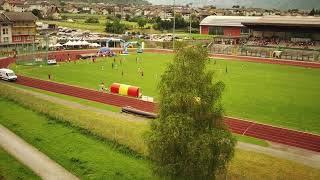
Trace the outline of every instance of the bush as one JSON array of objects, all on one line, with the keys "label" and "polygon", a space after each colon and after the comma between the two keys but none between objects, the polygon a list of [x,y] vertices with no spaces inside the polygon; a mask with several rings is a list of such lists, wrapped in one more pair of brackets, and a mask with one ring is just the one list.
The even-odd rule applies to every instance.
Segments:
[{"label": "bush", "polygon": [[91,17],[87,19],[86,18],[85,23],[91,24],[95,24],[99,23],[99,19],[94,17]]},{"label": "bush", "polygon": [[121,23],[119,19],[116,19],[112,21],[107,21],[105,31],[109,33],[122,34],[127,30],[128,30],[128,28],[125,24]]}]

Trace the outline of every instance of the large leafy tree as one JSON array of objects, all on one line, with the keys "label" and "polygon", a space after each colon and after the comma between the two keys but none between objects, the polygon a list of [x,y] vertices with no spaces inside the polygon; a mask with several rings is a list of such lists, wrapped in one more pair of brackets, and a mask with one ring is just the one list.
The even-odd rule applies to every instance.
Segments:
[{"label": "large leafy tree", "polygon": [[116,18],[112,21],[107,20],[109,21],[107,21],[105,31],[109,33],[121,34],[125,32],[126,28],[127,29],[125,24],[121,23],[120,19]]},{"label": "large leafy tree", "polygon": [[147,20],[143,17],[139,17],[137,21],[137,23],[140,29],[141,28],[142,30],[142,27],[143,29],[146,24],[147,24]]},{"label": "large leafy tree", "polygon": [[173,62],[167,66],[166,70],[162,76],[159,86],[160,96],[159,110],[160,117],[151,123],[151,130],[147,135],[147,142],[149,150],[149,154],[152,164],[152,168],[155,174],[168,179],[213,179],[221,175],[221,172],[226,172],[226,167],[228,163],[232,158],[234,152],[235,140],[232,135],[223,122],[223,108],[221,102],[221,96],[225,86],[223,82],[213,80],[214,73],[205,69],[208,62],[208,54],[206,48],[198,47],[184,47],[178,49]]}]

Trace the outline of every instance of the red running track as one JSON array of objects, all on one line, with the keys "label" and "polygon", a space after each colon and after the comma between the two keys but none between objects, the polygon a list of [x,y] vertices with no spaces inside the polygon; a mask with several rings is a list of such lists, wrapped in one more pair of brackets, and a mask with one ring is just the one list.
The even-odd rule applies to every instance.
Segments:
[{"label": "red running track", "polygon": [[[274,142],[297,147],[306,149],[318,152],[320,152],[320,136],[316,135],[292,130],[251,122],[229,117],[225,117],[225,122],[234,133],[245,135]],[[146,102],[135,98],[133,98],[111,94],[104,93],[92,90],[68,85],[47,81],[31,78],[23,76],[19,76],[16,83],[27,86],[44,90],[80,98],[102,103],[111,105],[119,107],[130,106],[144,111],[151,112],[155,112],[157,108],[155,103]],[[7,67],[10,63],[14,62],[14,58],[8,58],[6,59],[0,60],[0,67]],[[74,51],[69,53],[74,57],[80,53],[87,53],[87,51]],[[65,52],[57,52],[55,55],[57,56],[66,57]],[[158,50],[153,50],[153,52],[161,52]]]},{"label": "red running track", "polygon": [[271,64],[275,64],[286,65],[302,67],[311,68],[320,68],[320,63],[314,62],[298,61],[281,59],[277,59],[265,58],[258,57],[240,56],[229,55],[219,54],[213,54],[209,56],[216,58],[220,58],[232,60],[237,60],[249,62],[255,62]]}]

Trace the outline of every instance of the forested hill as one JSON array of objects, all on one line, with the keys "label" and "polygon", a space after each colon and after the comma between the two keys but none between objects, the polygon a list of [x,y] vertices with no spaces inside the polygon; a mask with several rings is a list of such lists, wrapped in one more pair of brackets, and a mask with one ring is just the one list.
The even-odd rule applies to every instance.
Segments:
[{"label": "forested hill", "polygon": [[[176,3],[179,4],[184,5],[188,3],[191,3],[196,6],[210,5],[214,5],[218,7],[219,8],[229,8],[233,6],[234,5],[238,5],[248,7],[262,8],[269,9],[298,9],[311,10],[312,8],[319,9],[320,7],[320,0],[176,0]],[[172,4],[174,0],[150,0],[148,1],[154,4]]]}]

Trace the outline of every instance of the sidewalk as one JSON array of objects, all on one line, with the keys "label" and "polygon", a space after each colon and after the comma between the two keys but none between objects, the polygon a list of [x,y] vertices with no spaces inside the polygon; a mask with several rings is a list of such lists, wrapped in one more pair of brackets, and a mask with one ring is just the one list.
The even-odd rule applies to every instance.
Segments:
[{"label": "sidewalk", "polygon": [[0,146],[19,161],[27,166],[39,176],[43,179],[48,180],[62,180],[66,179],[71,180],[77,180],[78,178],[70,173],[61,166],[52,160],[44,154],[20,138],[6,128],[0,124]]}]

